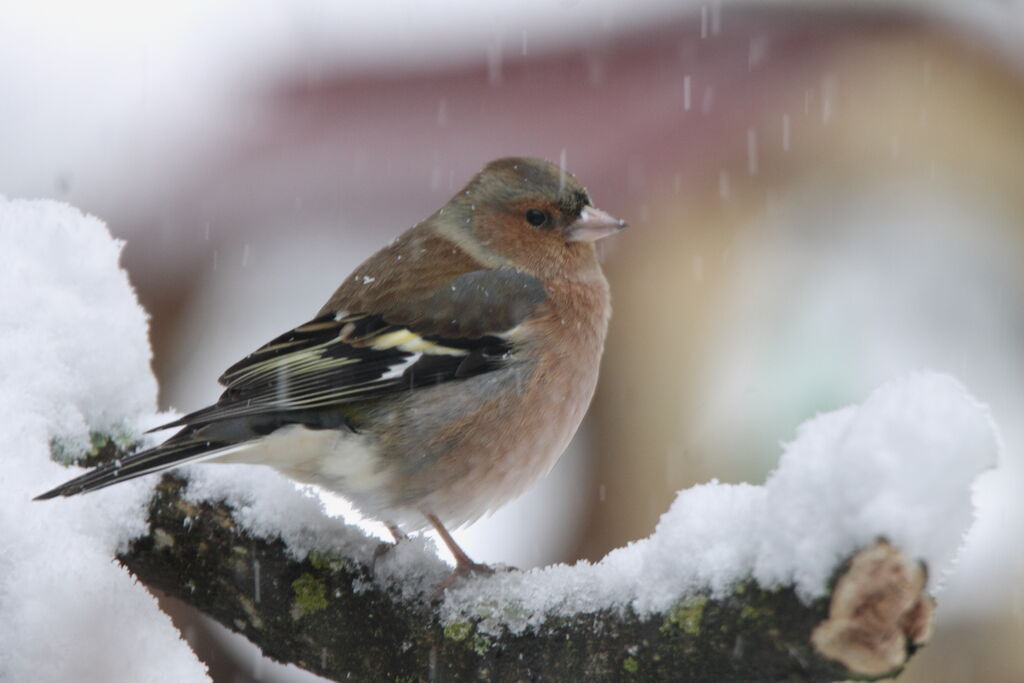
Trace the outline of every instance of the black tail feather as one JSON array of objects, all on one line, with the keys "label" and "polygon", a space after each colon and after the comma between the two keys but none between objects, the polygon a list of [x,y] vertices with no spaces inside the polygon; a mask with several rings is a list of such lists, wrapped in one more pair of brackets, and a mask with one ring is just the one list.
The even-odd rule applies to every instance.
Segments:
[{"label": "black tail feather", "polygon": [[348,423],[346,414],[339,410],[315,410],[277,411],[222,420],[208,424],[192,425],[189,419],[203,410],[156,429],[162,429],[183,424],[184,428],[161,445],[123,458],[117,461],[99,467],[38,496],[34,500],[42,500],[85,493],[151,473],[156,472],[210,456],[217,456],[219,451],[257,439],[287,425],[300,424],[313,429],[355,429]]},{"label": "black tail feather", "polygon": [[45,500],[60,496],[65,497],[93,491],[141,476],[178,466],[231,445],[231,443],[189,440],[184,442],[174,443],[169,442],[155,448],[140,452],[97,468],[35,497],[34,500]]}]

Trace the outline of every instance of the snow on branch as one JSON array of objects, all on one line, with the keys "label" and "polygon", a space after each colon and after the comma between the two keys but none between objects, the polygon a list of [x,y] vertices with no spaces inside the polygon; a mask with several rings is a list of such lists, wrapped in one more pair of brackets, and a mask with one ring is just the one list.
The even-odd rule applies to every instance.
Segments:
[{"label": "snow on branch", "polygon": [[[0,499],[4,553],[0,556],[0,621],[20,627],[0,629],[1,678],[103,680],[203,680],[204,672],[149,596],[108,558],[115,556],[144,583],[177,595],[259,644],[267,655],[337,679],[429,678],[689,680],[880,677],[901,667],[913,649],[927,640],[933,610],[930,596],[938,587],[972,521],[971,489],[976,476],[995,464],[999,440],[987,411],[948,375],[922,373],[886,384],[859,405],[814,418],[802,426],[763,486],[710,483],[681,492],[651,536],[614,551],[600,561],[469,579],[437,598],[433,590],[448,572],[426,540],[411,540],[376,558],[378,541],[323,514],[318,498],[263,468],[201,465],[178,475],[125,483],[89,496],[35,504],[30,498],[70,475],[47,457],[50,451],[118,457],[143,422],[152,424],[153,383],[148,364],[144,315],[116,261],[119,248],[100,223],[60,204],[0,201],[0,245],[18,267],[0,270],[0,288],[14,294],[0,299],[0,435],[9,454],[2,467],[9,494]],[[90,432],[114,436],[89,443]]]},{"label": "snow on branch", "polygon": [[432,589],[446,574],[432,550],[419,543],[401,544],[374,563],[375,542],[337,522],[319,517],[315,503],[273,475],[257,477],[243,467],[195,469],[193,482],[168,477],[150,505],[151,534],[135,541],[119,558],[144,581],[187,600],[262,646],[267,654],[333,678],[446,678],[485,676],[492,680],[618,678],[634,673],[646,680],[695,680],[876,677],[897,671],[929,634],[933,604],[925,589],[947,568],[971,520],[970,489],[975,476],[993,463],[996,436],[986,413],[949,377],[924,373],[884,386],[860,406],[821,416],[803,426],[764,486],[710,484],[681,492],[650,537],[613,552],[600,562],[509,572],[469,580],[435,600]]},{"label": "snow on branch", "polygon": [[[391,550],[377,565],[330,551],[311,551],[300,561],[281,539],[255,536],[236,523],[233,508],[219,501],[187,502],[184,479],[168,475],[159,487],[149,509],[153,533],[135,540],[119,558],[142,582],[185,600],[257,644],[266,655],[335,680],[752,680],[835,680],[857,675],[871,677],[893,674],[927,638],[932,611],[931,599],[922,592],[924,568],[882,540],[873,544],[837,570],[836,598],[804,602],[790,586],[768,589],[748,579],[724,592],[699,591],[683,596],[665,610],[641,614],[631,608],[606,605],[573,613],[556,604],[529,629],[517,632],[502,626],[493,613],[505,596],[493,588],[491,600],[481,598],[476,609],[490,614],[486,629],[479,617],[457,619],[441,616],[445,605],[429,588],[445,576],[431,550],[415,543]],[[483,578],[474,588],[484,592],[489,582]]]},{"label": "snow on branch", "polygon": [[128,539],[148,533],[145,512],[153,482],[113,487],[103,500],[85,498],[55,507],[30,502],[33,494],[68,477],[68,470],[51,460],[51,449],[62,459],[91,450],[90,432],[108,434],[126,442],[141,430],[136,420],[155,411],[156,384],[151,371],[145,315],[118,263],[121,247],[100,221],[64,204],[47,201],[9,201],[0,196],[0,448],[0,479],[4,487],[0,508],[0,681],[207,681],[205,670],[147,590],[109,560]]}]

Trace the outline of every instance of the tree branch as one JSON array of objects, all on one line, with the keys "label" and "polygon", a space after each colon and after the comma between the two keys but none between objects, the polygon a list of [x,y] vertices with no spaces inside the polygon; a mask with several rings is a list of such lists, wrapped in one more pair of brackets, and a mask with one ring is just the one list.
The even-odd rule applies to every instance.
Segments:
[{"label": "tree branch", "polygon": [[317,553],[297,561],[281,540],[254,537],[237,523],[233,509],[221,501],[190,502],[183,497],[186,481],[178,475],[165,475],[149,505],[150,534],[134,540],[118,559],[144,583],[182,599],[258,645],[267,656],[336,680],[624,680],[665,681],[770,680],[819,681],[892,675],[927,637],[932,611],[919,563],[904,560],[897,549],[882,541],[857,555],[836,572],[833,595],[805,606],[791,588],[764,591],[751,580],[736,587],[728,597],[690,596],[663,614],[642,617],[630,611],[608,611],[548,619],[538,630],[490,636],[474,622],[443,625],[439,613],[441,599],[429,595],[408,597],[398,588],[383,588],[369,562]]}]

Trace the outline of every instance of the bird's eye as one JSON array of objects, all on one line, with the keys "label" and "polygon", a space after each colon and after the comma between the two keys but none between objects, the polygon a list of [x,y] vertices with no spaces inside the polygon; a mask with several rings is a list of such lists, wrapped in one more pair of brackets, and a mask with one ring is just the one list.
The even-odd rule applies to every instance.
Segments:
[{"label": "bird's eye", "polygon": [[545,224],[548,220],[548,214],[541,210],[535,209],[531,209],[526,212],[525,217],[528,223],[536,227],[539,227]]}]

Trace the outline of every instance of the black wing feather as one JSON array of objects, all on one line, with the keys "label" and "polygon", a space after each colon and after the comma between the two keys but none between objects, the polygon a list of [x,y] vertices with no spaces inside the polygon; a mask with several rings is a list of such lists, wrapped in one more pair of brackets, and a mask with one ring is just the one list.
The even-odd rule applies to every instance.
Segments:
[{"label": "black wing feather", "polygon": [[[511,345],[501,337],[490,335],[474,339],[451,339],[421,337],[405,327],[387,324],[378,316],[361,315],[337,319],[325,314],[272,341],[227,370],[220,379],[226,388],[216,403],[157,429],[188,425],[197,426],[217,421],[272,412],[309,411],[378,398],[391,394],[456,379],[462,379],[498,368],[511,356]],[[388,335],[411,339],[411,345],[389,344]]]}]

